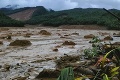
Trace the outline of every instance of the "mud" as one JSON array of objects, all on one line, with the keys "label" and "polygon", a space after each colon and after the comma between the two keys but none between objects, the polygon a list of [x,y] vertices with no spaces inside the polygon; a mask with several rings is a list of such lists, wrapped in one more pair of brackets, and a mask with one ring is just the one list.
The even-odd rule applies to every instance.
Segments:
[{"label": "mud", "polygon": [[[85,39],[84,36],[90,34],[95,34],[93,35],[98,36],[102,39],[104,39],[105,36],[102,36],[98,33],[100,32],[104,33],[106,32],[110,34],[108,35],[106,33],[106,36],[112,35],[114,34],[112,33],[119,33],[119,31],[115,31],[99,30],[92,30],[74,29],[68,29],[56,28],[52,28],[46,27],[48,28],[40,27],[34,27],[16,28],[9,28],[9,27],[2,31],[1,30],[0,36],[6,37],[4,38],[0,38],[0,41],[4,42],[3,43],[3,45],[0,45],[0,79],[3,80],[10,80],[18,78],[24,78],[27,80],[31,80],[35,79],[35,77],[39,75],[40,72],[44,69],[51,69],[55,70],[56,69],[56,65],[55,60],[60,59],[60,57],[67,55],[81,55],[83,54],[83,50],[92,46],[89,42],[91,40],[89,39]],[[23,46],[9,46],[9,44],[16,40],[29,40],[32,44],[29,46],[21,47]],[[42,30],[45,30],[49,32],[50,32],[51,35],[47,36],[45,35],[41,35],[38,33]],[[61,45],[66,41],[71,41],[75,43],[77,44],[75,45],[66,45],[68,46]],[[111,41],[112,43],[119,42],[120,38],[120,37],[113,37],[113,41]],[[7,34],[8,35],[10,34],[12,38],[10,39],[6,39]],[[30,35],[30,37],[25,37],[25,36],[28,32]],[[70,35],[63,38],[60,38],[61,36],[65,36],[63,35]],[[74,35],[71,33],[76,33],[80,35]],[[6,65],[6,63],[8,67],[7,68],[3,65]],[[53,50],[57,48],[57,51],[55,50],[56,51]],[[0,28],[3,29],[5,28]]]}]

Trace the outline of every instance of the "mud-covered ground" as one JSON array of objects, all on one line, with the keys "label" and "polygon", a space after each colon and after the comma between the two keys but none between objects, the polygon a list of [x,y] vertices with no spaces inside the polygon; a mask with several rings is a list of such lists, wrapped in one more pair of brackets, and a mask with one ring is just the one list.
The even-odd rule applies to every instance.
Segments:
[{"label": "mud-covered ground", "polygon": [[[56,67],[54,60],[59,59],[61,55],[62,56],[66,55],[73,55],[71,54],[78,55],[83,54],[83,50],[87,48],[91,47],[91,44],[89,43],[90,39],[85,39],[84,36],[90,34],[95,34],[93,35],[98,36],[102,39],[106,36],[111,35],[109,36],[113,36],[113,33],[119,33],[120,31],[96,30],[90,30],[76,29],[72,29],[54,28],[34,27],[16,28],[11,28],[7,27],[9,28],[0,28],[0,41],[2,41],[4,43],[0,45],[0,80],[15,80],[15,78],[22,77],[27,77],[27,79],[25,80],[31,80],[35,78],[43,69],[55,69],[55,65]],[[29,40],[32,44],[33,45],[23,47],[19,46],[9,46],[10,43],[17,39],[20,40]],[[75,43],[75,45],[61,45],[66,41],[71,41]],[[45,30],[51,33],[51,35],[44,35],[40,33],[41,30]],[[120,41],[120,37],[113,37],[113,41],[110,42],[118,42]],[[11,36],[11,39],[8,38],[8,36]]]}]

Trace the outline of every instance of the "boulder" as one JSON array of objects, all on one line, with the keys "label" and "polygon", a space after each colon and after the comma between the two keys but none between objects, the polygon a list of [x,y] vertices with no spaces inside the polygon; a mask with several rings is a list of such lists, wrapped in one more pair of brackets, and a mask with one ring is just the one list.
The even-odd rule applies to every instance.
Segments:
[{"label": "boulder", "polygon": [[3,43],[4,42],[0,41],[0,45],[3,45]]},{"label": "boulder", "polygon": [[113,36],[116,37],[120,37],[120,33],[113,33]]},{"label": "boulder", "polygon": [[51,33],[45,30],[41,30],[39,33],[39,34],[44,35],[51,35]]},{"label": "boulder", "polygon": [[75,45],[77,44],[71,41],[65,41],[65,43],[64,41],[62,45]]},{"label": "boulder", "polygon": [[56,48],[54,49],[53,50],[53,51],[58,52],[58,49]]},{"label": "boulder", "polygon": [[79,33],[72,33],[72,35],[79,35]]},{"label": "boulder", "polygon": [[85,35],[84,38],[86,39],[90,38],[94,38],[95,36],[92,34],[88,34],[90,35]]},{"label": "boulder", "polygon": [[36,79],[43,78],[57,78],[59,76],[60,72],[59,70],[46,69],[45,68],[42,72],[41,71],[37,77],[36,75]]},{"label": "boulder", "polygon": [[28,46],[32,44],[29,40],[16,40],[12,42],[8,45],[11,46]]},{"label": "boulder", "polygon": [[106,40],[112,40],[114,39],[110,36],[107,36],[103,39]]},{"label": "boulder", "polygon": [[26,80],[28,78],[26,77],[17,77],[13,79],[11,80]]}]

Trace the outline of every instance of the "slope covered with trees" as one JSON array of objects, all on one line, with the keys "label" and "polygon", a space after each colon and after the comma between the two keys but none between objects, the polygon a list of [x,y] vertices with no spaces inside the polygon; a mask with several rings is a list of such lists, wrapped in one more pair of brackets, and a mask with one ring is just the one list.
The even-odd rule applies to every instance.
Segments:
[{"label": "slope covered with trees", "polygon": [[23,22],[14,20],[4,14],[0,12],[0,27],[23,27],[24,25],[24,23]]},{"label": "slope covered with trees", "polygon": [[[84,9],[80,8],[76,8],[74,9],[59,11],[52,12],[50,13],[51,12],[41,15],[37,15],[32,17],[30,20],[26,21],[27,24],[31,24],[33,25],[37,24],[41,24],[45,26],[53,26],[68,25],[100,25],[105,26],[109,29],[117,29],[117,30],[119,29],[120,31],[120,22],[115,18],[108,13],[102,9],[96,8],[88,8]],[[115,9],[111,9],[108,11],[110,11],[120,17],[120,11]]]}]

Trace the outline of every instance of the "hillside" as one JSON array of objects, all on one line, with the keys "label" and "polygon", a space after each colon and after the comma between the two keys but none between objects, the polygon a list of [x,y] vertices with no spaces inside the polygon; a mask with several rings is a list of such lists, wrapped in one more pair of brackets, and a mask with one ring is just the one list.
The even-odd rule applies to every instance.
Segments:
[{"label": "hillside", "polygon": [[[37,24],[41,24],[45,26],[53,26],[68,25],[96,25],[105,26],[109,29],[117,29],[117,30],[119,29],[120,31],[120,26],[119,26],[120,24],[118,20],[102,9],[96,8],[88,8],[84,9],[80,8],[77,8],[73,9],[60,11],[56,11],[51,13],[48,13],[43,15],[33,16],[30,20],[26,21],[26,24],[30,24],[34,25]],[[118,16],[120,16],[120,11],[115,9],[110,9],[112,10],[108,10],[110,11]]]},{"label": "hillside", "polygon": [[20,21],[14,20],[4,14],[0,12],[0,27],[23,27],[24,25],[24,23]]},{"label": "hillside", "polygon": [[[49,10],[45,8],[42,6],[39,6],[35,7],[27,7],[18,9],[14,9],[14,10],[4,8],[0,9],[0,11],[4,12],[7,15],[13,19],[20,20],[20,21],[24,21],[26,25],[27,24],[34,25],[38,24],[42,24],[44,26],[52,26],[56,27],[62,25],[95,25],[104,26],[108,29],[120,30],[120,22],[114,17],[113,16],[102,9],[100,8],[77,8],[66,10],[59,11],[55,11],[51,9]],[[109,10],[109,11],[120,17],[120,10],[112,9]]]},{"label": "hillside", "polygon": [[29,20],[31,17],[33,13],[36,9],[37,8],[29,8],[31,9],[24,10],[10,15],[8,16],[11,17],[13,19],[21,21]]},{"label": "hillside", "polygon": [[31,19],[29,18],[33,17],[46,14],[50,12],[51,12],[55,11],[51,9],[52,10],[48,10],[42,6],[38,6],[36,7],[27,7],[15,9],[7,8],[1,8],[0,11],[7,15],[13,19],[21,21],[25,21]]}]

